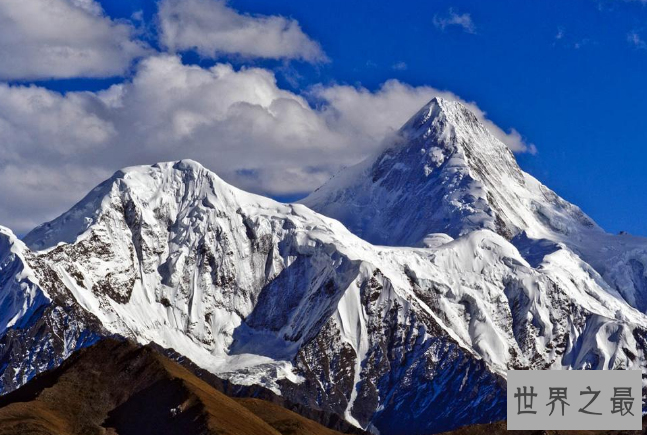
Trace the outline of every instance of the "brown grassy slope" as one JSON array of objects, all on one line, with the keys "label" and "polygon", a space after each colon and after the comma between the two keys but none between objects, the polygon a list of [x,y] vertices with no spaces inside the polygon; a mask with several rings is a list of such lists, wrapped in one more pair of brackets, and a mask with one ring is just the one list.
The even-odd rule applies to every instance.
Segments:
[{"label": "brown grassy slope", "polygon": [[286,409],[278,405],[263,400],[251,398],[240,398],[235,400],[242,405],[269,424],[283,435],[339,435],[339,432],[329,429],[292,411]]},{"label": "brown grassy slope", "polygon": [[148,347],[142,347],[114,340],[104,340],[72,356],[61,367],[38,376],[22,388],[0,398],[0,435],[148,435],[173,435],[178,434],[203,435],[278,435],[282,433],[263,420],[270,415],[284,413],[284,426],[290,435],[336,435],[340,434],[267,402],[272,411],[265,411],[263,400],[253,406],[259,416],[234,400],[219,392],[184,368]]}]

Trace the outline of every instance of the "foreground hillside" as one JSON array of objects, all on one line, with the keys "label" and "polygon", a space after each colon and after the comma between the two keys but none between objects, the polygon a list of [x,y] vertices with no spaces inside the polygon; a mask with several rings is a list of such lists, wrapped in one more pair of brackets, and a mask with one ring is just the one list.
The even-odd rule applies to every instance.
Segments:
[{"label": "foreground hillside", "polygon": [[37,377],[22,388],[2,397],[0,401],[0,435],[89,435],[96,434],[119,435],[163,435],[167,434],[216,435],[342,435],[277,405],[258,399],[233,399],[221,393],[186,369],[150,348],[137,346],[128,342],[106,339],[73,355],[60,367]]}]

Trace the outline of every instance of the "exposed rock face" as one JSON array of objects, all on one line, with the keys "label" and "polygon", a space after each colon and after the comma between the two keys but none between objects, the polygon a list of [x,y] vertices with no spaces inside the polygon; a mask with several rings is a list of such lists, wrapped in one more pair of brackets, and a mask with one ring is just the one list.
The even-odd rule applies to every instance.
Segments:
[{"label": "exposed rock face", "polygon": [[[27,234],[24,246],[6,231],[2,254],[6,274],[0,292],[10,310],[2,337],[36,336],[13,354],[4,349],[3,389],[8,392],[45,367],[31,356],[47,350],[55,364],[99,335],[116,334],[174,349],[205,369],[240,385],[264,385],[294,402],[341,415],[349,422],[385,435],[434,433],[462,425],[503,419],[505,411],[505,370],[509,368],[646,369],[647,316],[634,308],[645,296],[636,289],[615,290],[610,281],[642,283],[639,264],[619,260],[619,267],[604,270],[578,256],[575,243],[588,233],[608,237],[578,210],[520,171],[509,151],[495,139],[460,105],[436,100],[404,126],[411,140],[384,152],[377,161],[341,175],[305,202],[329,212],[346,207],[352,212],[342,216],[350,228],[371,241],[423,245],[428,248],[375,246],[348,231],[342,224],[299,205],[285,205],[235,189],[195,162],[184,161],[123,169],[95,189],[67,213]],[[44,325],[40,334],[24,325]],[[65,312],[59,330],[51,326]],[[629,276],[622,271],[625,264],[632,264]]]}]

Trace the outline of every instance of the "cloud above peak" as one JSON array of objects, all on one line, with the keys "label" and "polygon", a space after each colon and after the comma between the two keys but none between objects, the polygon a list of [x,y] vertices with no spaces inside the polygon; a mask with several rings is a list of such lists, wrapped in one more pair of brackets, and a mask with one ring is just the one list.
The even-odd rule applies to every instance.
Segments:
[{"label": "cloud above peak", "polygon": [[[515,130],[505,131],[493,124],[476,104],[467,102],[449,92],[426,86],[411,86],[393,79],[372,90],[359,86],[314,84],[298,92],[279,87],[274,71],[256,67],[236,68],[222,61],[207,67],[183,63],[177,52],[196,51],[202,56],[215,58],[223,54],[259,58],[296,59],[315,63],[327,59],[318,44],[303,33],[297,21],[279,16],[248,15],[233,10],[224,0],[160,0],[157,21],[161,49],[169,52],[157,52],[138,39],[138,31],[131,22],[109,19],[96,0],[0,0],[0,58],[12,60],[0,64],[0,204],[0,222],[21,234],[66,210],[97,184],[121,167],[190,158],[197,160],[235,186],[261,194],[279,196],[306,193],[320,186],[342,167],[354,164],[368,156],[435,95],[457,100],[467,105],[488,128],[515,152],[534,152],[534,145],[526,143]],[[10,80],[23,81],[48,78],[101,77],[120,75],[124,81],[97,92],[56,92],[34,84],[10,84]],[[391,67],[403,72],[408,66],[402,60]]]},{"label": "cloud above peak", "polygon": [[[1,0],[0,8],[0,80],[15,81],[79,78],[101,78],[128,75],[134,60],[152,54],[153,50],[143,41],[139,31],[131,21],[113,19],[106,15],[98,0]],[[240,13],[228,6],[224,0],[161,0],[157,16],[158,36],[162,47],[172,52],[194,50],[202,56],[213,58],[223,55],[233,55],[252,58],[294,59],[312,62],[325,62],[327,58],[319,44],[304,33],[297,21],[279,16],[259,16]]]},{"label": "cloud above peak", "polygon": [[[183,64],[177,55],[161,54],[142,59],[131,79],[101,92],[68,92],[63,94],[35,86],[0,85],[0,202],[11,206],[0,209],[0,221],[20,233],[61,213],[116,169],[127,166],[188,158],[199,161],[229,182],[247,190],[268,195],[289,195],[314,190],[342,167],[357,163],[367,156],[435,95],[457,100],[454,94],[425,86],[415,87],[391,79],[375,90],[345,85],[313,86],[304,96],[279,88],[273,72],[260,68],[234,68],[228,64],[219,63],[209,68]],[[527,151],[531,149],[514,130],[506,133],[491,122],[475,104],[463,101],[492,131],[515,151]]]},{"label": "cloud above peak", "polygon": [[114,21],[105,15],[99,3],[93,0],[1,0],[0,6],[0,80],[26,80],[56,78],[89,77],[105,77],[121,75],[128,69],[134,59],[148,53],[148,46],[135,38],[135,28],[130,23]]},{"label": "cloud above peak", "polygon": [[204,57],[215,58],[219,56],[232,54],[248,57],[303,60],[310,62],[319,62],[328,60],[319,44],[305,34],[297,21],[276,15],[266,16],[243,14],[228,6],[225,0],[162,0],[159,5],[158,20],[161,44],[170,51],[179,51],[194,50]]}]

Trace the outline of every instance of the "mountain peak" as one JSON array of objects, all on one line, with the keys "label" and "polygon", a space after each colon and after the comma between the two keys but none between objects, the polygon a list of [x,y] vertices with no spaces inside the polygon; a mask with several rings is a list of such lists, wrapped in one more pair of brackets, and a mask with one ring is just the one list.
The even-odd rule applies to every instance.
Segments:
[{"label": "mountain peak", "polygon": [[455,100],[450,100],[437,96],[432,99],[424,106],[409,120],[405,126],[411,123],[423,124],[432,121],[441,115],[447,119],[454,118],[451,120],[456,121],[456,118],[462,116],[467,117],[471,117],[476,121],[476,116],[464,105],[460,102]]},{"label": "mountain peak", "polygon": [[152,167],[157,168],[169,170],[177,170],[185,172],[201,173],[202,172],[207,171],[211,173],[211,171],[209,170],[200,163],[194,160],[190,159],[182,159],[177,161],[161,162],[152,165]]},{"label": "mountain peak", "polygon": [[[504,217],[497,217],[491,202],[499,186],[513,183],[523,185],[524,177],[508,147],[493,136],[471,111],[460,102],[436,97],[422,108],[400,129],[398,139],[380,154],[339,175],[302,201],[304,204],[323,214],[340,220],[358,235],[375,244],[419,246],[427,236],[433,233],[444,233],[456,237],[476,229],[487,228],[510,237],[517,232],[514,224],[506,225]],[[360,212],[364,208],[371,210]]]},{"label": "mountain peak", "polygon": [[318,212],[341,221],[356,234],[374,244],[417,246],[423,245],[426,237],[435,233],[445,233],[452,237],[457,237],[478,229],[490,229],[509,239],[524,231],[535,237],[555,239],[582,226],[595,226],[578,208],[566,202],[519,168],[514,156],[508,147],[493,135],[467,106],[459,102],[436,97],[424,106],[400,129],[398,139],[378,155],[342,172],[301,202]]},{"label": "mountain peak", "polygon": [[484,125],[470,109],[459,101],[445,99],[441,97],[435,97],[422,108],[404,124],[400,131],[401,136],[409,143],[418,144],[416,138],[428,142],[434,142],[433,145],[447,148],[451,153],[461,146],[471,146],[472,150],[465,150],[471,154],[483,152],[492,155],[498,155],[502,158],[506,159],[511,166],[515,167],[516,163],[508,147],[490,133]]},{"label": "mountain peak", "polygon": [[31,249],[40,250],[52,248],[60,243],[72,243],[89,228],[106,214],[121,210],[120,214],[134,201],[150,204],[153,208],[158,207],[165,203],[201,201],[205,198],[219,196],[230,196],[239,190],[225,182],[212,172],[194,160],[185,159],[177,161],[161,162],[151,165],[130,166],[117,171],[108,179],[96,187],[68,211],[55,219],[37,227],[25,236],[24,241]]},{"label": "mountain peak", "polygon": [[150,175],[154,173],[165,176],[175,173],[193,174],[194,178],[201,175],[215,176],[217,175],[195,160],[189,159],[183,159],[181,160],[160,162],[150,165],[136,165],[123,168],[117,171],[107,182],[113,181],[119,179],[136,177],[137,174]]}]

